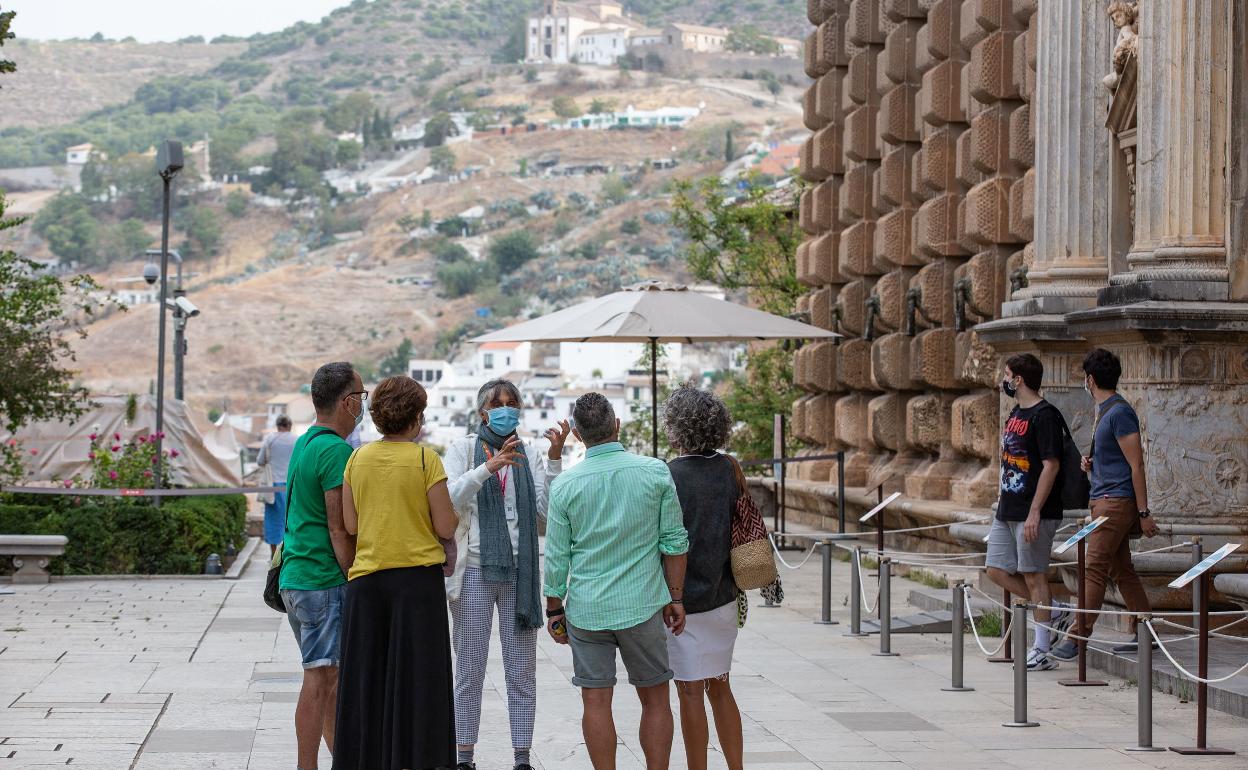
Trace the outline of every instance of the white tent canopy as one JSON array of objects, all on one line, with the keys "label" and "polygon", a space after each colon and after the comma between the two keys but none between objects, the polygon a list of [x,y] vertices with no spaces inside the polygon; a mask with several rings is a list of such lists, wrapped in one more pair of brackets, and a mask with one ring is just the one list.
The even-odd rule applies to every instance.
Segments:
[{"label": "white tent canopy", "polygon": [[646,342],[651,346],[652,448],[657,457],[657,344],[664,343],[723,342],[786,339],[829,339],[841,336],[824,329],[715,298],[680,286],[650,281],[561,310],[551,314],[474,338],[472,342]]}]

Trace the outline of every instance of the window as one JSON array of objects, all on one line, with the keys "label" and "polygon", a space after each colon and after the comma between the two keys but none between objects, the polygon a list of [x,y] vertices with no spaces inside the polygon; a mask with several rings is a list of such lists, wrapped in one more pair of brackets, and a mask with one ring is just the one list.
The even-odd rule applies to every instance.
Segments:
[{"label": "window", "polygon": [[511,360],[511,356],[509,355],[505,357],[505,366],[506,366],[510,367],[512,362]]},{"label": "window", "polygon": [[442,407],[445,407],[444,408],[448,406],[448,397],[443,395],[442,400]]},{"label": "window", "polygon": [[640,400],[641,396],[641,391],[640,387],[634,387],[633,390],[633,397],[632,395],[633,400]]},{"label": "window", "polygon": [[486,369],[494,369],[494,354],[490,353],[485,353],[483,356],[483,367]]}]

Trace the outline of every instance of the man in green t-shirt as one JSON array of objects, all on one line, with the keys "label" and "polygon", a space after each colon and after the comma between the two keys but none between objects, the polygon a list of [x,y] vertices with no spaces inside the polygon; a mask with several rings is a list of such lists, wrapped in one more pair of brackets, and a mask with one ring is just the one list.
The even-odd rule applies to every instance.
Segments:
[{"label": "man in green t-shirt", "polygon": [[321,736],[332,754],[335,723],[336,693],[346,576],[355,556],[355,537],[348,534],[343,523],[342,502],[343,471],[353,450],[344,439],[361,422],[367,396],[360,376],[348,362],[321,365],[312,379],[311,394],[318,420],[295,442],[287,472],[288,509],[281,556],[280,587],[289,622],[300,647],[305,676],[295,712],[299,770],[315,770]]}]

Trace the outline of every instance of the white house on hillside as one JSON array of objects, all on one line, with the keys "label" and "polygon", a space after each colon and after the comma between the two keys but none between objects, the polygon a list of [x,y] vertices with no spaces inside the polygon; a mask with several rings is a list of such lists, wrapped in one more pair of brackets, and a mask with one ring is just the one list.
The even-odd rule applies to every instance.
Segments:
[{"label": "white house on hillside", "polygon": [[582,38],[587,32],[594,31],[596,35],[606,30],[625,30],[640,29],[641,25],[626,17],[622,4],[603,0],[586,0],[582,2],[564,2],[560,0],[545,0],[541,13],[528,18],[526,57],[528,62],[567,63],[583,60],[580,47]]},{"label": "white house on hillside", "polygon": [[531,358],[532,344],[528,342],[492,342],[479,345],[476,355],[475,372],[485,379],[491,379],[504,376],[508,372],[529,370],[531,366]]},{"label": "white house on hillside", "polygon": [[665,44],[669,46],[683,50],[701,53],[715,53],[724,51],[730,31],[724,28],[712,27],[679,23],[673,23],[666,26],[663,31]]},{"label": "white house on hillside", "polygon": [[94,150],[94,145],[90,143],[85,143],[66,148],[66,165],[84,165],[88,163]]}]

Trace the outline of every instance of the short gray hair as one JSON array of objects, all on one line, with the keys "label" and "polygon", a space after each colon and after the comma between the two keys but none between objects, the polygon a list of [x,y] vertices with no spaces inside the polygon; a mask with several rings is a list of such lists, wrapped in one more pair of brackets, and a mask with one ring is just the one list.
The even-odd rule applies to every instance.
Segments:
[{"label": "short gray hair", "polygon": [[477,396],[477,413],[485,412],[485,407],[501,390],[513,397],[517,403],[523,405],[523,397],[518,387],[511,381],[504,379],[494,379],[484,384],[479,390]]},{"label": "short gray hair", "polygon": [[313,376],[310,391],[315,410],[319,416],[328,416],[333,412],[336,402],[346,394],[352,386],[356,373],[352,364],[348,362],[333,362],[322,365]]},{"label": "short gray hair", "polygon": [[591,392],[578,397],[573,405],[572,414],[577,432],[584,443],[588,445],[601,444],[611,437],[616,428],[615,423],[616,416],[609,400],[602,393]]},{"label": "short gray hair", "polygon": [[672,393],[663,407],[663,420],[665,432],[671,445],[681,452],[693,454],[707,454],[727,446],[733,420],[723,400],[711,393],[686,384]]}]

